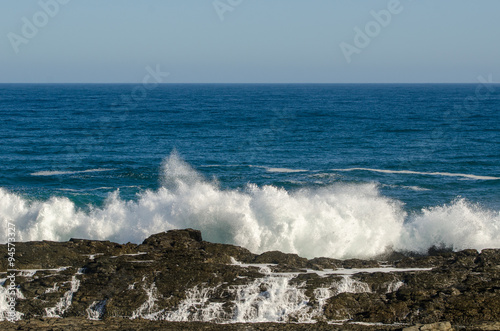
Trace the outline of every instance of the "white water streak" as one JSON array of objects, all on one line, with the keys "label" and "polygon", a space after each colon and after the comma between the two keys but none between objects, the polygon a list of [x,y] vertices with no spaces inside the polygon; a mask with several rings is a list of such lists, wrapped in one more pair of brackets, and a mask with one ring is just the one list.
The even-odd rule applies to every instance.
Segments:
[{"label": "white water streak", "polygon": [[157,309],[156,301],[158,301],[158,290],[155,283],[153,282],[148,289],[144,284],[143,288],[147,296],[147,300],[132,314],[131,319],[142,318],[152,320],[157,320],[159,315],[164,311]]},{"label": "white water streak", "polygon": [[47,176],[64,175],[75,174],[88,173],[97,172],[112,171],[117,169],[115,169],[97,168],[99,169],[91,169],[80,171],[41,171],[33,173],[30,174],[33,176]]},{"label": "white water streak", "polygon": [[479,180],[499,180],[500,177],[488,176],[484,176],[478,175],[457,173],[439,172],[423,172],[407,170],[387,170],[383,169],[361,168],[350,168],[346,169],[329,169],[335,171],[366,171],[383,173],[394,174],[407,174],[424,175],[439,176],[458,177],[462,177],[470,179]]},{"label": "white water streak", "polygon": [[86,310],[88,317],[89,320],[101,320],[105,312],[105,306],[106,308],[107,299],[100,301],[94,301]]},{"label": "white water streak", "polygon": [[200,288],[196,285],[195,287],[186,291],[186,298],[180,303],[175,311],[168,312],[160,318],[163,320],[181,322],[194,321],[209,322],[214,321],[218,322],[224,319],[224,312],[222,308],[223,304],[222,302],[208,302],[217,288]]},{"label": "white water streak", "polygon": [[361,282],[354,279],[349,275],[342,275],[341,280],[332,284],[332,286],[335,290],[334,294],[337,295],[341,293],[370,293],[371,289],[367,283]]},{"label": "white water streak", "polygon": [[74,294],[78,291],[80,284],[80,279],[79,281],[74,274],[70,282],[71,288],[66,292],[65,292],[63,296],[57,304],[53,307],[49,308],[45,308],[46,316],[49,317],[55,317],[60,318],[68,310],[71,305]]},{"label": "white water streak", "polygon": [[387,284],[387,288],[386,293],[390,293],[398,291],[401,287],[405,285],[405,283],[401,281],[397,280],[395,280]]},{"label": "white water streak", "polygon": [[[337,281],[333,281],[329,287],[319,288],[314,289],[313,293],[315,300],[314,305],[310,298],[305,295],[305,283],[295,285],[290,282],[297,274],[288,274],[270,273],[264,277],[256,279],[245,285],[230,286],[222,291],[220,287],[202,287],[196,286],[186,291],[186,298],[180,302],[175,310],[166,312],[156,309],[154,303],[157,299],[158,292],[147,288],[148,298],[144,304],[134,313],[133,318],[139,317],[152,320],[162,320],[182,322],[192,321],[226,323],[243,323],[274,322],[283,323],[294,321],[301,323],[314,323],[323,313],[324,306],[329,298],[340,293],[367,293],[371,292],[369,284],[352,279],[350,275],[344,275]],[[229,302],[227,300],[227,294],[235,298]],[[221,293],[227,293],[221,298]]]}]

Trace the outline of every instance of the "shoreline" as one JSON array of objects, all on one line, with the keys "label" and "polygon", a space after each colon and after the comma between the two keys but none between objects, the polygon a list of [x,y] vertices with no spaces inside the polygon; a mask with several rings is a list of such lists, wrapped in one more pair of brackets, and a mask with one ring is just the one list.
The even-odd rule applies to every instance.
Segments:
[{"label": "shoreline", "polygon": [[188,229],[170,231],[150,236],[141,245],[78,239],[61,242],[48,241],[16,243],[16,262],[15,281],[15,297],[7,297],[7,244],[0,245],[4,258],[0,262],[1,277],[0,308],[13,298],[18,320],[14,325],[7,321],[7,310],[0,311],[0,326],[26,328],[100,329],[101,322],[119,328],[147,329],[164,328],[167,324],[169,329],[216,329],[223,324],[225,329],[233,329],[266,330],[278,329],[303,330],[310,328],[328,330],[339,328],[356,330],[360,329],[397,330],[415,325],[450,322],[453,327],[484,330],[500,321],[500,249],[452,251],[431,249],[428,255],[413,255],[394,253],[385,257],[384,262],[374,260],[317,258],[309,259],[276,251],[254,254],[242,247],[203,241],[200,231]]}]

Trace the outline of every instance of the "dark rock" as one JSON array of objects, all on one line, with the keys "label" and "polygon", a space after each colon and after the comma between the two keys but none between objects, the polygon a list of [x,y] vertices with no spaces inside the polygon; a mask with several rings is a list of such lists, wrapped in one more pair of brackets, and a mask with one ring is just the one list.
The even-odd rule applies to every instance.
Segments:
[{"label": "dark rock", "polygon": [[484,269],[488,269],[490,268],[495,269],[499,269],[500,267],[500,250],[498,249],[484,249],[479,255],[475,261],[479,268]]},{"label": "dark rock", "polygon": [[350,259],[342,261],[342,267],[345,268],[374,268],[379,267],[379,262],[375,260],[367,260],[353,259]]},{"label": "dark rock", "polygon": [[177,245],[190,243],[191,241],[198,242],[198,243],[202,241],[202,236],[200,230],[186,229],[184,230],[173,230],[153,235],[144,240],[142,244],[144,246],[148,246],[161,249],[166,248],[171,248]]},{"label": "dark rock", "polygon": [[[408,325],[420,324],[414,330],[438,330],[450,326],[445,321],[471,329],[484,330],[494,328],[500,320],[500,250],[465,250],[460,252],[432,249],[429,255],[411,255],[392,252],[387,260],[397,268],[432,268],[432,270],[389,272],[365,272],[348,275],[332,274],[329,270],[381,267],[376,260],[339,260],[327,258],[306,259],[294,254],[287,254],[276,251],[256,255],[241,247],[203,241],[200,231],[187,229],[166,232],[150,236],[140,245],[76,239],[65,242],[40,242],[16,243],[16,283],[19,294],[16,299],[16,310],[23,314],[23,320],[16,323],[0,322],[0,329],[76,330],[81,329],[152,330],[159,329],[219,329],[219,325],[196,322],[208,317],[213,322],[231,321],[241,310],[248,309],[244,318],[273,306],[272,314],[284,313],[275,319],[284,322],[319,321],[311,328],[321,330],[337,329],[329,321],[347,320],[337,328],[346,330],[371,329],[391,330],[400,328],[396,323]],[[271,324],[223,324],[226,330],[308,330],[312,324]],[[0,245],[0,271],[6,279],[7,245]],[[147,320],[161,318],[171,320],[186,319],[191,323],[182,323]],[[353,322],[382,323],[358,325]],[[88,320],[91,316],[105,321]],[[56,315],[64,318],[59,319],[47,318]],[[241,265],[237,262],[260,265]],[[5,310],[0,316],[5,319]]]},{"label": "dark rock", "polygon": [[342,267],[342,261],[340,260],[332,259],[330,258],[320,257],[318,258],[314,258],[308,261],[307,267],[315,270],[330,269],[337,269],[341,267]]},{"label": "dark rock", "polygon": [[260,255],[256,256],[253,262],[256,263],[267,263],[285,265],[290,267],[301,268],[306,268],[308,260],[304,258],[300,257],[296,254],[287,254],[277,251],[269,251],[271,252],[266,252]]}]

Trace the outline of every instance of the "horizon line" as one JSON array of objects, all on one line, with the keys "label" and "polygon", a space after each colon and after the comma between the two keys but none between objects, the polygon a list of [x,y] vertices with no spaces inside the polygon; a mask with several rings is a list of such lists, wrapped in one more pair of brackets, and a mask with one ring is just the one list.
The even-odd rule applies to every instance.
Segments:
[{"label": "horizon line", "polygon": [[[154,85],[376,85],[420,85],[435,85],[444,84],[448,85],[459,84],[477,84],[477,82],[344,82],[291,82],[215,82],[168,82],[164,83],[157,83]],[[127,85],[142,84],[142,82],[0,82],[0,85]],[[484,83],[490,85],[498,85],[499,83],[494,82],[492,83]]]}]

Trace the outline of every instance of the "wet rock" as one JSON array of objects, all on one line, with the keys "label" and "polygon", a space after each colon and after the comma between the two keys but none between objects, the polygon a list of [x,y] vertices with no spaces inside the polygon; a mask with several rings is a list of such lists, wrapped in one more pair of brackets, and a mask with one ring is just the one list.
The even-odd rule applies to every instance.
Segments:
[{"label": "wet rock", "polygon": [[[264,320],[300,323],[294,324],[225,324],[224,328],[237,330],[310,329],[312,324],[301,324],[317,321],[313,329],[337,329],[335,325],[326,322],[344,321],[338,329],[401,329],[400,324],[413,325],[420,323],[415,330],[448,330],[454,324],[475,330],[497,329],[500,318],[500,250],[466,250],[459,252],[435,249],[425,256],[392,252],[390,262],[381,263],[374,260],[315,258],[308,260],[297,255],[273,251],[258,255],[240,247],[203,241],[200,231],[187,229],[164,232],[149,237],[140,245],[76,239],[65,242],[40,242],[16,243],[16,283],[16,310],[24,316],[16,325],[19,329],[105,329],[105,324],[115,329],[164,329],[167,322],[169,329],[218,329],[217,325],[200,322],[255,321]],[[1,290],[6,291],[7,247],[0,244],[0,279],[4,279]],[[389,263],[395,267],[408,268],[433,268],[429,270],[410,270],[395,272],[380,272],[383,265]],[[13,324],[0,321],[0,329],[9,329]],[[6,310],[0,313],[0,320],[6,318]],[[187,325],[173,321],[186,321]],[[377,267],[379,272],[368,270]]]},{"label": "wet rock", "polygon": [[423,330],[432,331],[449,331],[454,330],[452,327],[450,322],[439,322],[430,324],[422,325],[418,325],[410,327],[404,328],[403,331],[425,331]]},{"label": "wet rock", "polygon": [[483,270],[488,269],[500,269],[500,250],[498,249],[486,249],[482,250],[476,261],[475,261],[479,269]]},{"label": "wet rock", "polygon": [[475,330],[496,330],[496,331],[500,330],[500,322],[485,322],[487,323],[482,323],[473,327],[472,329]]},{"label": "wet rock", "polygon": [[168,249],[176,247],[176,245],[184,245],[188,244],[187,246],[181,246],[184,248],[189,247],[190,243],[195,242],[200,243],[202,239],[201,231],[192,229],[187,229],[183,230],[170,231],[161,233],[153,235],[144,240],[143,245],[158,249],[162,249],[166,248]]},{"label": "wet rock", "polygon": [[342,261],[342,267],[345,268],[374,268],[379,267],[379,262],[374,260],[367,260],[353,259],[350,259]]},{"label": "wet rock", "polygon": [[307,266],[307,267],[315,270],[332,269],[337,269],[342,267],[342,261],[340,260],[332,259],[330,258],[320,257],[318,258],[314,258],[308,261]]},{"label": "wet rock", "polygon": [[305,268],[307,264],[308,260],[304,258],[300,257],[296,254],[287,254],[277,251],[269,251],[271,252],[266,252],[260,255],[256,256],[253,262],[256,263],[267,263],[285,265],[290,267],[299,268]]}]

